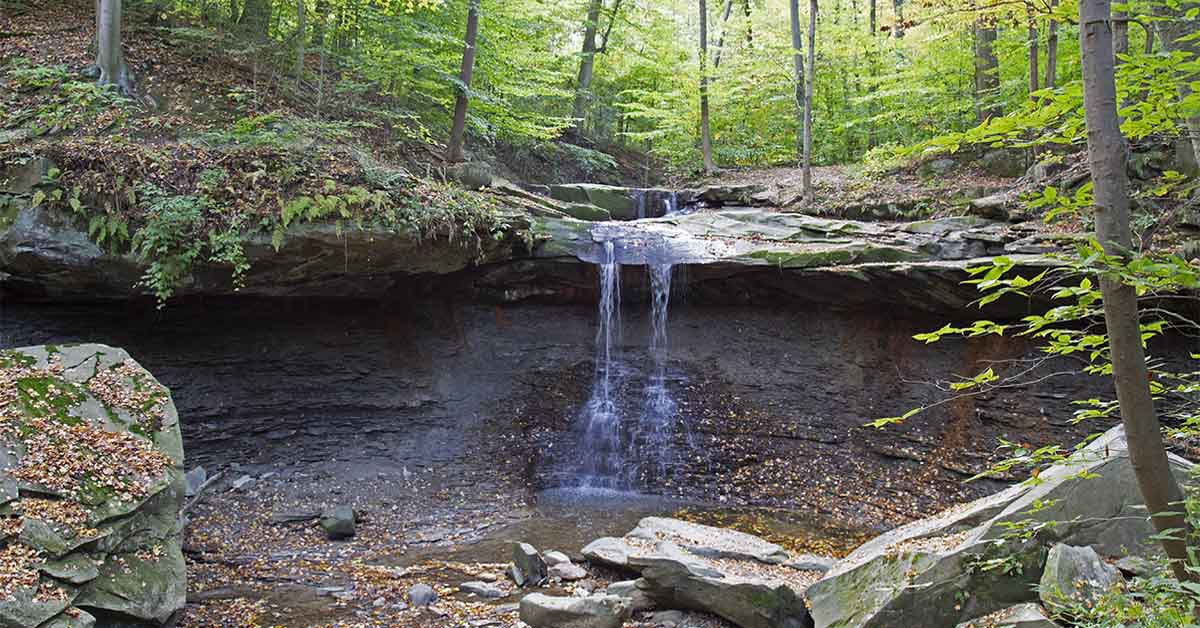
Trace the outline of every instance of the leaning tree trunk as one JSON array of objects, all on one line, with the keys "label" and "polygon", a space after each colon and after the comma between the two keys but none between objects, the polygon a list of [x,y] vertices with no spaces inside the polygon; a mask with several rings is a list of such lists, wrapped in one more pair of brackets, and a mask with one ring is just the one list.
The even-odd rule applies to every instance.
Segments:
[{"label": "leaning tree trunk", "polygon": [[[1103,278],[1101,284],[1105,317],[1110,343],[1112,372],[1127,440],[1130,459],[1145,503],[1176,577],[1181,581],[1196,580],[1187,568],[1189,531],[1187,521],[1181,513],[1183,495],[1170,467],[1148,382],[1149,378],[1141,336],[1137,298],[1134,288],[1117,279]],[[1080,0],[1080,36],[1089,160],[1094,187],[1096,236],[1107,254],[1119,258],[1127,256],[1132,247],[1130,224],[1130,201],[1127,185],[1127,147],[1118,123],[1112,24],[1110,20],[1110,0]]]},{"label": "leaning tree trunk", "polygon": [[803,161],[804,153],[804,129],[805,75],[803,49],[803,39],[799,9],[799,0],[789,0],[790,12],[793,58],[793,76],[795,87],[795,99],[797,122],[796,148],[798,161]]},{"label": "leaning tree trunk", "polygon": [[715,172],[715,167],[712,155],[709,106],[707,58],[708,54],[707,4],[706,0],[699,0],[700,24],[700,120],[703,166],[706,174],[711,174]]},{"label": "leaning tree trunk", "polygon": [[719,69],[721,62],[728,27],[728,23],[732,13],[733,5],[733,0],[727,0],[722,13],[721,30],[718,38],[717,47],[714,54],[714,72]]},{"label": "leaning tree trunk", "polygon": [[476,49],[476,44],[478,28],[479,0],[471,0],[469,5],[461,67],[453,123],[447,150],[447,161],[454,162],[461,162],[464,158],[465,125],[469,101],[469,89],[472,78]]},{"label": "leaning tree trunk", "polygon": [[805,205],[811,207],[814,199],[811,170],[812,166],[812,139],[813,107],[812,102],[815,73],[815,42],[818,8],[818,0],[810,0],[810,9],[807,47],[808,62],[805,83],[803,138],[803,169],[802,180]]},{"label": "leaning tree trunk", "polygon": [[990,118],[999,117],[1004,115],[1000,99],[999,61],[994,49],[997,36],[996,26],[989,18],[984,17],[977,20],[975,24],[975,88],[977,103],[977,120],[981,123]]},{"label": "leaning tree trunk", "polygon": [[134,92],[134,78],[125,59],[123,52],[121,23],[122,17],[122,0],[96,0],[97,14],[96,20],[97,28],[96,42],[97,46],[96,66],[99,72],[98,84],[105,86],[114,86],[127,96],[132,96]]}]

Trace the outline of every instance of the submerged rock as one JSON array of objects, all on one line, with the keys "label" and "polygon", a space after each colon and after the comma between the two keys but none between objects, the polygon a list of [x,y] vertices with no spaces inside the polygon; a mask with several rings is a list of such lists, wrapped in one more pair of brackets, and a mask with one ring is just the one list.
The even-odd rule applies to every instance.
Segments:
[{"label": "submerged rock", "polygon": [[537,593],[525,596],[520,603],[520,619],[533,628],[621,628],[631,615],[631,607],[627,599],[609,595],[602,595],[578,598],[574,597],[553,597]]},{"label": "submerged rock", "polygon": [[[1104,556],[1155,552],[1155,545],[1147,543],[1153,532],[1143,508],[1122,432],[1119,426],[1094,441],[1067,461],[1040,474],[1037,484],[1024,484],[897,529],[873,539],[836,564],[826,576],[808,589],[808,597],[817,628],[892,627],[919,625],[955,625],[1016,605],[1037,600],[1036,585],[1049,549],[1056,544],[1088,545]],[[1058,523],[1044,528],[1034,540],[1022,541],[1008,535],[1013,524],[1035,525],[1050,520]],[[1003,559],[1009,563],[1007,570],[980,570],[977,564],[988,559]],[[1172,456],[1173,470],[1186,482],[1191,464]]]},{"label": "submerged rock", "polygon": [[[163,624],[185,604],[186,580],[178,517],[184,495],[183,453],[178,416],[168,390],[120,349],[93,344],[87,345],[31,347],[0,352],[0,453],[0,486],[7,487],[0,508],[0,558],[13,577],[0,582],[0,624],[13,628],[47,626],[87,628],[96,620],[78,607],[94,610],[119,623]],[[22,398],[42,400],[38,403],[16,404]],[[4,540],[6,528],[20,533]]]}]

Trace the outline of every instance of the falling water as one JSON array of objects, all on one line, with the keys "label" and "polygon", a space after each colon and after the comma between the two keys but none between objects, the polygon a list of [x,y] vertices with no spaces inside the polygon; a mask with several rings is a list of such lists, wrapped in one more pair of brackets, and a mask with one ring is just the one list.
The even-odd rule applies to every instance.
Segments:
[{"label": "falling water", "polygon": [[646,191],[641,189],[632,190],[636,209],[636,215],[638,219],[645,219],[647,216],[647,204]]},{"label": "falling water", "polygon": [[671,295],[672,265],[667,263],[649,265],[652,294],[652,329],[649,351],[652,362],[652,369],[646,387],[640,430],[643,435],[645,452],[656,460],[657,477],[662,478],[666,473],[667,462],[671,455],[673,430],[678,409],[678,405],[672,396],[668,384],[668,361],[669,351],[668,318]]},{"label": "falling water", "polygon": [[599,327],[596,338],[596,364],[591,397],[584,409],[585,442],[591,450],[585,457],[583,472],[582,485],[589,488],[620,488],[619,477],[623,469],[620,416],[617,395],[617,388],[620,366],[619,345],[620,339],[620,266],[616,260],[614,242],[604,242],[604,260],[600,265],[600,279],[601,295],[599,309]]},{"label": "falling water", "polygon": [[664,205],[665,216],[669,216],[677,213],[679,209],[678,204],[678,192],[672,190],[663,201]]}]

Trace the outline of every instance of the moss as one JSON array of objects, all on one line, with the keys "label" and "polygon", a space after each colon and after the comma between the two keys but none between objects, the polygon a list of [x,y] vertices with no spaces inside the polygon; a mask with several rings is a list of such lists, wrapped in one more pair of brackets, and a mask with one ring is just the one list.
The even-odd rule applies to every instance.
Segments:
[{"label": "moss", "polygon": [[[85,400],[86,395],[82,386],[69,382],[57,377],[28,377],[17,380],[16,385],[18,396],[26,416],[51,418],[68,425],[78,425],[82,420],[70,415],[70,410]],[[44,402],[48,409],[38,402]]]}]

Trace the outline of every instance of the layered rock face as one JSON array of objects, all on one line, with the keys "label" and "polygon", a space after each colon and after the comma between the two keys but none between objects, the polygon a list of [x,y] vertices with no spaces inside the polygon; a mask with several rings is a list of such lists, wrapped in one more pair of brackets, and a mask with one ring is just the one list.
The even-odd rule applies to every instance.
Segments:
[{"label": "layered rock face", "polygon": [[100,618],[102,625],[163,624],[185,604],[186,583],[179,518],[183,492],[183,451],[179,419],[169,391],[122,350],[103,345],[88,344],[64,346],[47,345],[0,351],[0,625],[7,628],[90,627]]}]

